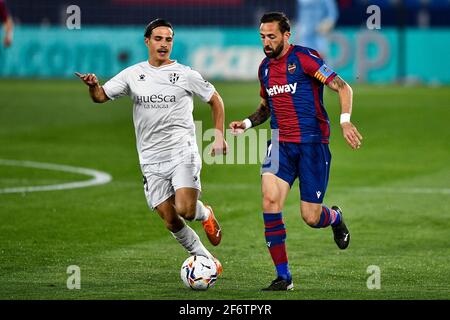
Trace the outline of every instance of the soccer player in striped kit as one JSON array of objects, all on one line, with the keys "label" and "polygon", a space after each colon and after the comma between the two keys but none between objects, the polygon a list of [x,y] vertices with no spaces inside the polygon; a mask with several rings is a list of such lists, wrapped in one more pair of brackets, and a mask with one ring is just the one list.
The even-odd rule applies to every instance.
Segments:
[{"label": "soccer player in striped kit", "polygon": [[324,85],[339,93],[341,109],[340,123],[344,137],[352,149],[360,149],[362,137],[350,120],[352,108],[352,88],[325,64],[318,52],[313,49],[289,44],[290,32],[289,20],[283,13],[271,12],[263,15],[261,19],[260,34],[266,56],[260,65],[258,74],[261,86],[260,94],[261,102],[257,111],[244,120],[230,122],[230,128],[237,133],[262,123],[271,117],[272,138],[269,142],[267,155],[261,170],[264,218],[266,242],[277,272],[277,278],[263,290],[274,291],[293,290],[292,276],[289,269],[285,243],[286,231],[282,216],[283,207],[289,191],[298,176],[301,198],[301,216],[309,226],[316,228],[332,227],[335,242],[340,249],[348,248],[351,235],[343,219],[342,211],[338,206],[328,207],[322,203],[327,187],[331,158],[329,147],[329,139],[330,129],[328,116],[323,104],[323,91]]}]

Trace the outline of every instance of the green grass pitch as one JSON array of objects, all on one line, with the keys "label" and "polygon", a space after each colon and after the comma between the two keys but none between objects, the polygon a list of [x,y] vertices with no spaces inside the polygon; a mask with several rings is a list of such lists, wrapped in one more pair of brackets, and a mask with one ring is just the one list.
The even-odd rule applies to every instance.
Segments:
[{"label": "green grass pitch", "polygon": [[[180,279],[180,267],[187,254],[167,231],[159,217],[148,209],[144,196],[135,145],[131,103],[127,98],[101,105],[91,103],[85,86],[79,81],[0,80],[0,159],[37,161],[95,169],[112,174],[112,182],[104,185],[70,190],[8,194],[0,192],[0,299],[410,299],[448,299],[450,290],[450,134],[448,122],[450,118],[450,87],[354,86],[354,114],[352,119],[364,137],[363,147],[355,153],[344,143],[338,124],[339,111],[337,95],[326,89],[325,102],[332,124],[331,148],[333,157],[330,180],[325,200],[326,205],[338,204],[342,207],[352,236],[350,247],[343,252],[336,248],[330,228],[318,230],[310,228],[300,219],[298,184],[292,189],[283,212],[287,230],[287,247],[295,288],[294,292],[268,293],[259,291],[275,277],[273,265],[265,244],[261,209],[259,165],[218,164],[204,165],[202,170],[203,200],[213,205],[223,228],[223,241],[219,247],[210,247],[199,222],[190,223],[206,245],[223,263],[224,270],[215,287],[205,292],[195,292],[184,287]],[[30,168],[0,165],[0,190],[13,187],[55,184],[89,179],[79,174]],[[226,104],[226,123],[243,118],[255,110],[259,100],[257,83],[215,82]],[[69,275],[65,272],[70,265],[79,265],[81,273],[81,290],[69,290],[66,285]],[[212,126],[209,106],[197,100],[193,118],[203,121],[204,129]],[[374,265],[380,268],[381,289],[367,289],[368,267]]]}]

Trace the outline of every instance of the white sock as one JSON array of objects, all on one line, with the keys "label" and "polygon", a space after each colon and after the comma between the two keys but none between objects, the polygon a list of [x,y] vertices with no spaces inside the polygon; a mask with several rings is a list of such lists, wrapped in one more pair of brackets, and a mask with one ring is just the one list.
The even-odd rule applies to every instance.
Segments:
[{"label": "white sock", "polygon": [[208,219],[210,214],[210,210],[207,208],[205,206],[200,200],[197,200],[196,210],[195,217],[194,219],[198,221],[204,221]]},{"label": "white sock", "polygon": [[186,224],[181,230],[177,232],[172,234],[179,243],[192,255],[200,255],[205,256],[211,258],[213,257],[209,251],[205,248],[200,239],[193,229],[192,229]]}]

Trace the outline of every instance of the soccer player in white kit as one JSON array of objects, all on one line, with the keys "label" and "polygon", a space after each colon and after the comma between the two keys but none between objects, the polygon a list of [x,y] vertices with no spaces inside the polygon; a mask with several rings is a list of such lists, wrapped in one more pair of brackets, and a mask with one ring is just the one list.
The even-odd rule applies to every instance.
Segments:
[{"label": "soccer player in white kit", "polygon": [[94,102],[101,103],[128,95],[133,101],[133,116],[139,160],[144,179],[144,191],[149,206],[156,210],[173,236],[190,254],[207,256],[213,259],[218,267],[218,274],[222,272],[222,265],[204,246],[195,231],[188,226],[185,221],[200,220],[210,242],[215,246],[219,244],[222,236],[220,227],[212,209],[198,200],[201,190],[200,176],[201,160],[196,142],[195,129],[193,118],[193,95],[195,94],[210,105],[216,132],[211,154],[225,154],[228,148],[224,136],[224,105],[222,99],[212,84],[202,78],[200,74],[189,67],[170,59],[174,36],[172,25],[164,19],[155,19],[146,26],[144,40],[149,52],[149,59],[125,69],[101,86],[95,74],[84,74],[76,73],[89,87],[90,96]]}]

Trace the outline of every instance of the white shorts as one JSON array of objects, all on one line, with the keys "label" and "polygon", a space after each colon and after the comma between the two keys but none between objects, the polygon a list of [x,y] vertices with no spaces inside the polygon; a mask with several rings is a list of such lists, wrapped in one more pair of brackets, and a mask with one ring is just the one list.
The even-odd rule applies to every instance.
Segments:
[{"label": "white shorts", "polygon": [[160,204],[175,194],[175,191],[181,188],[193,188],[201,191],[200,173],[202,164],[199,154],[195,152],[184,156],[177,159],[173,159],[168,161],[152,164],[141,164],[141,170],[143,175],[144,185],[144,191],[149,207],[153,210]]}]

